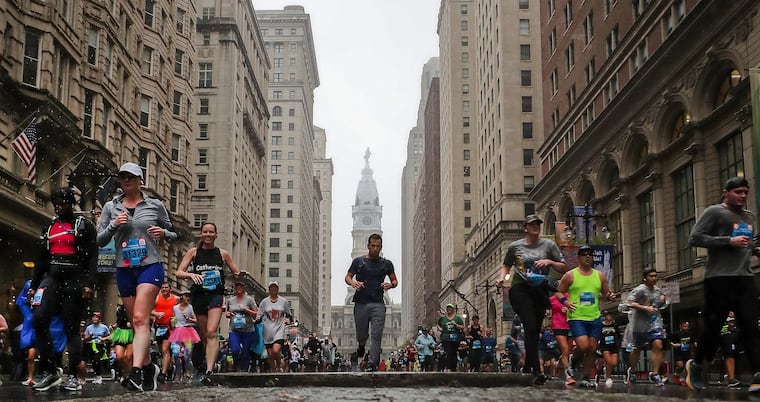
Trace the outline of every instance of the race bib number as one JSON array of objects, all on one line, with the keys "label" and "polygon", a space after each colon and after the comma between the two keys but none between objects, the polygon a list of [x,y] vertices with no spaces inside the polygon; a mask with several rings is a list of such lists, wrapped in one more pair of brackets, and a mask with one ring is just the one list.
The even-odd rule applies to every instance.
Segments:
[{"label": "race bib number", "polygon": [[35,293],[33,297],[31,305],[34,306],[40,306],[45,289],[46,288],[38,288]]},{"label": "race bib number", "polygon": [[490,345],[486,345],[485,347],[485,351],[488,353],[492,352],[493,348],[494,347]]},{"label": "race bib number", "polygon": [[614,344],[614,340],[615,340],[613,335],[608,335],[604,337],[605,344],[609,345]]},{"label": "race bib number", "polygon": [[682,343],[681,346],[681,350],[684,351],[688,351],[689,349],[689,344],[687,343]]},{"label": "race bib number", "polygon": [[158,327],[156,330],[156,336],[159,337],[166,335],[166,334],[168,331],[168,327]]},{"label": "race bib number", "polygon": [[593,293],[594,292],[582,292],[580,295],[580,305],[586,306],[590,306],[594,304],[595,302],[595,297]]},{"label": "race bib number", "polygon": [[122,256],[124,264],[127,267],[138,266],[143,259],[147,258],[147,241],[143,238],[135,238],[122,242]]},{"label": "race bib number", "polygon": [[449,337],[450,337],[449,341],[457,341],[458,339],[458,335],[455,333],[451,333]]},{"label": "race bib number", "polygon": [[480,349],[481,347],[481,341],[479,340],[473,340],[472,347],[472,349]]},{"label": "race bib number", "polygon": [[221,284],[221,276],[219,271],[213,270],[208,271],[204,271],[202,275],[203,276],[202,287],[207,290],[212,290],[216,289],[217,285]]},{"label": "race bib number", "polygon": [[246,324],[246,320],[244,316],[240,313],[236,313],[233,318],[232,321],[232,325],[233,329],[241,329],[245,328]]}]

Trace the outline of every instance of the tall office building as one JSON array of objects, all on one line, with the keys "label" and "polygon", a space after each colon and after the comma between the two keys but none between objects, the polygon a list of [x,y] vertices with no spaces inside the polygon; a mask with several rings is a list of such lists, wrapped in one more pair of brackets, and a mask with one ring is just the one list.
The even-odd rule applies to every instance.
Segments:
[{"label": "tall office building", "polygon": [[475,107],[476,49],[476,13],[474,0],[443,0],[440,6],[438,24],[439,45],[441,65],[440,74],[440,147],[441,277],[441,303],[461,303],[456,293],[457,287],[470,288],[474,285],[468,282],[473,276],[462,270],[470,269],[473,265],[463,265],[465,257],[465,240],[473,226],[479,195],[472,185],[478,183],[478,143],[472,139],[477,138],[475,118],[477,116]]},{"label": "tall office building", "polygon": [[[439,76],[439,61],[438,57],[432,57],[423,67],[420,85],[420,99],[416,126],[410,130],[407,142],[406,162],[402,174],[401,202],[402,206],[401,214],[402,248],[402,255],[401,266],[405,268],[401,272],[402,301],[407,304],[420,305],[421,301],[417,287],[421,282],[421,278],[417,278],[415,273],[413,232],[414,200],[415,188],[420,167],[424,145],[423,139],[424,129],[424,112],[432,78]],[[422,324],[416,321],[415,309],[403,309],[402,314],[402,333],[412,335],[416,333],[417,326]]]},{"label": "tall office building", "polygon": [[319,238],[318,227],[319,217],[317,196],[321,198],[314,177],[314,141],[313,108],[314,90],[320,85],[311,26],[310,17],[301,6],[287,6],[282,10],[257,10],[256,15],[264,39],[267,52],[272,65],[267,100],[271,115],[269,135],[269,173],[268,202],[269,226],[267,232],[267,279],[279,281],[280,291],[289,301],[296,318],[309,331],[316,331],[318,323],[318,254]]},{"label": "tall office building", "polygon": [[[175,56],[175,73],[187,69],[198,75],[194,91],[194,107],[186,112],[194,117],[195,138],[182,161],[193,167],[194,179],[191,203],[192,223],[195,234],[199,234],[203,222],[215,222],[218,232],[217,245],[229,251],[237,266],[251,273],[255,283],[249,284],[257,300],[265,296],[264,286],[266,279],[264,255],[265,250],[267,179],[268,122],[270,113],[267,108],[267,90],[270,67],[252,5],[248,2],[200,0],[194,45],[197,52],[197,74],[191,65],[183,65],[184,51],[177,49]],[[173,113],[183,112],[186,94],[177,88],[173,89]],[[172,133],[173,156],[185,148],[178,135]]]},{"label": "tall office building", "polygon": [[[97,219],[97,208],[109,199],[115,180],[107,181],[124,161],[136,162],[141,166],[145,180],[145,192],[164,201],[176,230],[186,239],[190,238],[187,201],[191,186],[191,170],[186,162],[188,145],[192,139],[192,115],[190,111],[192,88],[191,68],[195,58],[192,44],[195,1],[146,1],[135,7],[120,1],[28,2],[19,8],[17,2],[0,2],[0,31],[3,41],[0,57],[0,182],[0,221],[1,255],[4,261],[2,275],[18,288],[30,275],[20,262],[35,259],[39,251],[39,232],[54,212],[48,195],[58,186],[73,185],[82,193],[77,207],[87,218]],[[11,142],[28,127],[26,133],[36,140],[36,175],[31,178],[27,167],[11,149]],[[111,268],[104,268],[96,283],[103,296],[94,301],[93,308],[102,309],[116,303],[118,297]],[[171,273],[187,244],[176,242],[165,245],[163,256]],[[170,87],[185,94],[178,113],[170,113],[168,107],[173,103]],[[180,73],[173,73],[172,61],[177,50],[185,55]],[[183,147],[177,154],[167,146],[175,136]],[[7,307],[7,297],[16,291],[0,292],[0,302]]]},{"label": "tall office building", "polygon": [[318,289],[318,332],[324,335],[330,335],[331,319],[331,287],[332,283],[331,268],[332,202],[332,179],[334,171],[332,159],[326,157],[326,146],[327,138],[325,129],[314,126],[314,172],[321,191],[321,199],[319,207],[318,238],[318,253],[317,257],[318,267],[317,277]]}]

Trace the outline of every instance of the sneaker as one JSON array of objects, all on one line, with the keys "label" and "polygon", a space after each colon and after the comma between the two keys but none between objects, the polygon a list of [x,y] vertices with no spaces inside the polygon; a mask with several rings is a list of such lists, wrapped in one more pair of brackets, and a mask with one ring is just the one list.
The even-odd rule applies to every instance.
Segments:
[{"label": "sneaker", "polygon": [[579,383],[579,388],[588,388],[586,389],[596,388],[596,383],[592,381],[591,381],[587,378],[583,378]]},{"label": "sneaker", "polygon": [[102,384],[103,382],[103,380],[101,376],[100,375],[96,375],[92,382],[94,384]]},{"label": "sneaker", "polygon": [[157,379],[160,369],[157,365],[151,363],[143,368],[143,380],[142,385],[143,391],[157,391]]},{"label": "sneaker", "polygon": [[[688,387],[692,390],[700,390],[704,389],[704,385],[702,381],[701,365],[696,363],[693,359],[689,359],[686,364],[686,382]],[[753,387],[757,382],[757,389],[760,389],[760,376],[755,375],[756,380],[753,379]],[[752,390],[752,387],[749,388]]]},{"label": "sneaker", "polygon": [[64,386],[64,389],[68,391],[77,391],[82,390],[82,386],[80,385],[78,380],[77,377],[73,376],[74,375],[69,375],[66,382]]},{"label": "sneaker", "polygon": [[167,381],[173,381],[175,378],[176,368],[174,364],[170,364],[168,369],[166,377]]},{"label": "sneaker", "polygon": [[740,388],[741,386],[741,382],[735,378],[731,378],[726,381],[726,383],[728,388]]},{"label": "sneaker", "polygon": [[573,371],[569,364],[568,363],[568,367],[565,370],[566,381],[566,385],[570,385],[575,384],[575,381],[573,377]]},{"label": "sneaker", "polygon": [[565,385],[567,386],[571,386],[576,384],[576,382],[572,376],[567,376],[569,377],[566,377]]},{"label": "sneaker", "polygon": [[363,371],[366,372],[373,372],[378,371],[377,367],[372,364],[368,364]]},{"label": "sneaker", "polygon": [[542,374],[537,374],[536,376],[535,374],[533,381],[533,385],[537,386],[541,386],[545,384],[548,378],[546,375]]},{"label": "sneaker", "polygon": [[134,391],[143,392],[143,388],[142,369],[137,368],[133,368],[131,374],[126,380],[126,386],[129,390]]},{"label": "sneaker", "polygon": [[749,392],[755,392],[760,391],[760,372],[759,372],[754,373],[754,374],[752,382],[749,388]]},{"label": "sneaker", "polygon": [[165,383],[167,382],[167,378],[166,374],[162,373],[159,373],[157,379],[157,381],[161,383]]},{"label": "sneaker", "polygon": [[657,387],[661,387],[665,385],[660,374],[655,374],[651,372],[650,372],[648,377],[649,377],[650,382],[654,383]]},{"label": "sneaker", "polygon": [[605,382],[605,386],[608,387],[614,386],[613,385],[613,379],[611,378],[607,378]]},{"label": "sneaker", "polygon": [[364,344],[360,344],[357,349],[357,356],[360,360],[361,359],[364,357],[365,353],[365,346]]},{"label": "sneaker", "polygon": [[27,386],[33,386],[37,383],[31,377],[21,382],[22,385]]},{"label": "sneaker", "polygon": [[36,391],[43,392],[48,390],[53,387],[60,385],[62,382],[62,377],[56,373],[54,374],[49,374],[45,375],[43,379],[32,387]]},{"label": "sneaker", "polygon": [[212,378],[213,372],[211,371],[206,371],[206,373],[200,378],[200,382],[202,385],[213,386],[211,385],[216,385]]},{"label": "sneaker", "polygon": [[631,367],[629,367],[626,372],[625,383],[627,385],[631,385],[635,384],[636,380],[636,375],[633,371]]}]

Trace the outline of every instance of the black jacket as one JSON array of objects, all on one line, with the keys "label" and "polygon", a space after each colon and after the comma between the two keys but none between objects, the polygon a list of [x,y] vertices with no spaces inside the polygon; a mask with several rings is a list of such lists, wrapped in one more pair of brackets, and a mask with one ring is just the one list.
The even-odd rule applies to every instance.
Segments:
[{"label": "black jacket", "polygon": [[99,249],[96,242],[97,232],[95,226],[87,219],[81,216],[68,220],[63,220],[57,217],[53,219],[50,224],[45,227],[40,238],[41,242],[41,251],[35,263],[35,268],[30,288],[35,290],[39,286],[45,274],[49,272],[50,268],[51,257],[49,243],[49,232],[52,226],[55,222],[60,220],[71,224],[75,229],[75,244],[78,262],[82,265],[81,280],[83,286],[93,289],[97,270],[97,265]]}]

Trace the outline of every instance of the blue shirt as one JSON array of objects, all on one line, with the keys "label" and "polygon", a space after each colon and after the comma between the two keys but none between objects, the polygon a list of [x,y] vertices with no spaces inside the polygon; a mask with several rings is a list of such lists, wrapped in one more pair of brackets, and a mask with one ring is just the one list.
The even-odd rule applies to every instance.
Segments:
[{"label": "blue shirt", "polygon": [[109,331],[108,327],[102,324],[94,325],[96,324],[90,324],[85,331],[85,335],[91,335],[91,338],[87,341],[92,342],[100,342],[100,338],[104,337],[109,335],[110,331]]}]

